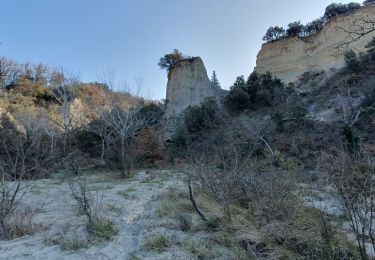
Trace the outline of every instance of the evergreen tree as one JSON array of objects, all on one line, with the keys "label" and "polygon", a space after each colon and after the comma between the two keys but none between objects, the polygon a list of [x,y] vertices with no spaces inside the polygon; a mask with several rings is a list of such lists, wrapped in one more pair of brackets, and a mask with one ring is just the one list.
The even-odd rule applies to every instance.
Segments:
[{"label": "evergreen tree", "polygon": [[288,24],[288,29],[286,31],[286,35],[289,37],[294,37],[298,36],[299,37],[303,36],[303,32],[305,31],[305,27],[304,26],[300,21],[298,21]]},{"label": "evergreen tree", "polygon": [[267,30],[266,34],[263,38],[264,41],[269,42],[273,42],[278,40],[284,37],[285,37],[286,33],[285,29],[283,27],[275,26],[276,27],[271,27]]},{"label": "evergreen tree", "polygon": [[211,78],[211,82],[218,87],[221,87],[219,82],[215,71],[214,70]]},{"label": "evergreen tree", "polygon": [[177,49],[174,49],[174,51],[172,53],[164,55],[164,57],[160,58],[160,60],[158,64],[161,69],[166,69],[168,72],[173,69],[176,64],[182,60],[183,60],[187,57],[184,57],[182,53]]}]

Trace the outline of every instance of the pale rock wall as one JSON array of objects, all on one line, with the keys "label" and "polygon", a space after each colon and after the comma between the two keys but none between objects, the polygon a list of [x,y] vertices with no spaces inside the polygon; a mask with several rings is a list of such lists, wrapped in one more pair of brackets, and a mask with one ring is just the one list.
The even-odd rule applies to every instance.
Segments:
[{"label": "pale rock wall", "polygon": [[305,72],[312,71],[320,71],[324,70],[327,73],[331,73],[344,66],[345,62],[344,57],[345,52],[351,49],[358,54],[367,51],[365,47],[374,36],[375,38],[375,32],[370,33],[359,40],[347,46],[346,45],[338,49],[337,46],[349,40],[347,31],[354,31],[358,30],[358,25],[362,19],[375,19],[375,6],[368,6],[360,9],[353,13],[336,17],[326,24],[322,31],[305,39],[300,39],[297,37],[283,39],[273,43],[264,43],[258,55],[255,70],[260,73],[264,73],[268,71],[280,78],[284,83],[296,82],[301,75]]},{"label": "pale rock wall", "polygon": [[190,59],[180,62],[169,72],[168,77],[166,101],[166,110],[163,122],[162,134],[165,141],[170,141],[175,131],[177,126],[182,118],[182,112],[190,106],[199,105],[206,98],[213,97],[219,100],[227,92],[214,84],[208,78],[206,69],[202,60],[200,57],[195,57]]},{"label": "pale rock wall", "polygon": [[178,63],[169,73],[168,77],[166,101],[167,101],[166,115],[169,116],[181,114],[187,107],[200,104],[206,97],[220,97],[223,92],[220,88],[213,84],[208,77],[206,69],[202,60],[200,57],[195,57]]}]

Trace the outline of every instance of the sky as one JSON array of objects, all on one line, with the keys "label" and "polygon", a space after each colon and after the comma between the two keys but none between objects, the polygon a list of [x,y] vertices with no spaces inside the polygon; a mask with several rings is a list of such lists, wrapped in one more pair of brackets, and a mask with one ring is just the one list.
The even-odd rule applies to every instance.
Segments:
[{"label": "sky", "polygon": [[[209,77],[214,69],[222,86],[227,90],[239,75],[247,76],[252,72],[256,62],[256,56],[262,45],[262,37],[270,26],[280,25],[286,27],[289,22],[299,21],[306,23],[323,15],[325,7],[333,0],[158,0],[1,0],[0,8],[1,12],[0,55],[13,59],[20,63],[27,62],[63,67],[78,74],[81,81],[90,82],[98,80],[105,71],[115,72],[117,82],[126,81],[131,88],[135,87],[136,78],[143,78],[143,96],[154,99],[165,99],[167,79],[167,71],[160,70],[157,64],[160,57],[176,48],[185,54],[191,56],[199,56],[204,60]],[[354,2],[341,0],[341,3]]]}]

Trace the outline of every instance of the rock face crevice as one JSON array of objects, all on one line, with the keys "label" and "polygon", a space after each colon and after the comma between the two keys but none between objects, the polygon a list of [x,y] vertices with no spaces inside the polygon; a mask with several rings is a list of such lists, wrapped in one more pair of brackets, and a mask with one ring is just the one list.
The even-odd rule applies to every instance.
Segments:
[{"label": "rock face crevice", "polygon": [[342,46],[339,48],[336,47],[351,40],[348,32],[359,31],[364,19],[375,21],[375,6],[369,6],[359,9],[353,13],[336,17],[329,21],[320,32],[305,39],[301,39],[297,37],[282,39],[276,42],[263,44],[261,49],[258,55],[255,70],[260,73],[270,72],[286,83],[296,82],[303,73],[311,71],[320,71],[324,70],[327,73],[333,73],[345,65],[345,52],[351,49],[358,54],[366,51],[365,47],[375,35],[375,31],[366,35],[351,44]]},{"label": "rock face crevice", "polygon": [[166,116],[180,115],[187,107],[200,104],[206,97],[219,97],[223,94],[223,90],[222,90],[211,82],[207,75],[207,71],[201,58],[199,56],[179,62],[169,73],[168,78],[166,101],[167,102],[166,109]]}]

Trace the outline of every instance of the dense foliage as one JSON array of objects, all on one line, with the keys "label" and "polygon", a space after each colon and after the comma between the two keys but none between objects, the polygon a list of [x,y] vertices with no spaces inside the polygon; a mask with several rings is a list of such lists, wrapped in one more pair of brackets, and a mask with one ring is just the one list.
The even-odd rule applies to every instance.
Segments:
[{"label": "dense foliage", "polygon": [[280,102],[285,98],[284,91],[284,84],[280,80],[275,77],[272,77],[271,73],[260,74],[253,72],[249,77],[247,81],[244,80],[243,76],[237,78],[236,82],[235,82],[225,100],[225,104],[230,110],[235,111],[242,111],[246,109],[254,110],[260,107],[268,107]]},{"label": "dense foliage", "polygon": [[[346,4],[340,4],[334,3],[327,6],[324,14],[322,17],[304,25],[299,21],[293,22],[289,24],[287,29],[277,26],[269,28],[263,38],[264,41],[269,42],[273,42],[285,38],[293,37],[297,37],[301,38],[308,37],[315,34],[321,30],[327,22],[331,20],[332,18],[342,14],[345,14],[353,12],[358,9],[361,8],[361,4],[353,2]],[[374,5],[374,0],[368,0],[363,3],[364,6]]]},{"label": "dense foliage", "polygon": [[375,0],[367,0],[363,2],[363,5],[366,6],[370,6],[375,5]]},{"label": "dense foliage", "polygon": [[375,67],[375,38],[374,38],[366,45],[367,51],[367,52],[360,55],[357,55],[353,50],[349,50],[349,51],[345,53],[346,69],[351,72],[356,73],[364,73],[373,71]]},{"label": "dense foliage", "polygon": [[215,71],[213,71],[213,73],[211,77],[211,82],[216,86],[220,88],[221,87],[220,84],[219,79],[218,81],[217,75]]},{"label": "dense foliage", "polygon": [[187,59],[178,49],[174,49],[174,50],[172,53],[164,55],[164,57],[160,58],[160,60],[158,64],[161,69],[165,69],[169,72],[171,70],[181,61]]}]

